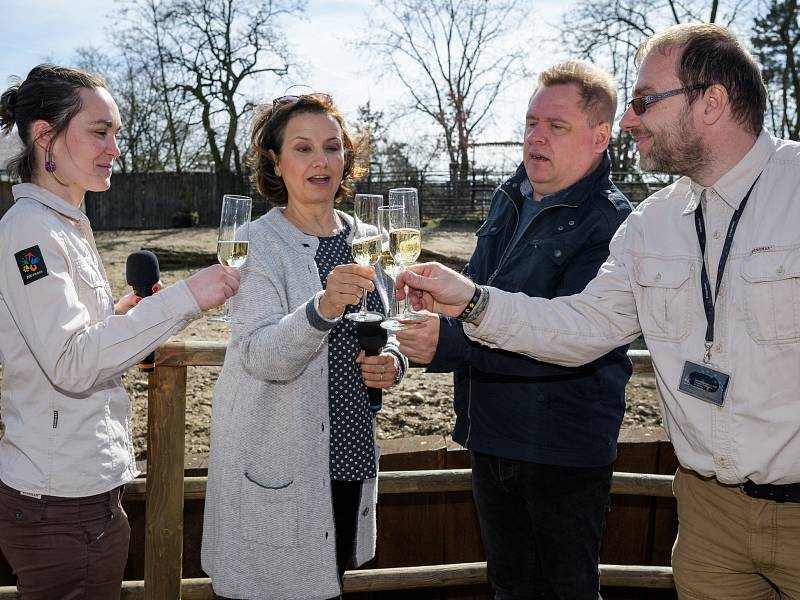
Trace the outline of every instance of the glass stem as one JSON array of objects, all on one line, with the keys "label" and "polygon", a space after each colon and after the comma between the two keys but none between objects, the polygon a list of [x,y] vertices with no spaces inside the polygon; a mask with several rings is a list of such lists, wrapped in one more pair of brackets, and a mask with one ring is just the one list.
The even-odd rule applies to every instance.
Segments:
[{"label": "glass stem", "polygon": [[224,318],[226,321],[229,320],[229,302],[226,298],[226,300],[224,304]]},{"label": "glass stem", "polygon": [[363,289],[361,305],[360,312],[361,315],[365,315],[367,312],[367,290]]},{"label": "glass stem", "polygon": [[410,313],[411,311],[408,298],[408,286],[404,286],[404,294],[405,292],[404,300],[404,304],[403,313],[406,314]]}]

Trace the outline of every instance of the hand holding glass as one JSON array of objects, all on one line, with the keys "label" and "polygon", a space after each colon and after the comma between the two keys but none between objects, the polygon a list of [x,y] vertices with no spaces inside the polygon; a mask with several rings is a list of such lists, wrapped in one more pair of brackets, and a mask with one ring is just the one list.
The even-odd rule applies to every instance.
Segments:
[{"label": "hand holding glass", "polygon": [[[230,267],[239,268],[245,264],[249,248],[249,226],[252,204],[251,198],[245,196],[231,195],[225,195],[223,199],[217,245],[217,257],[220,264]],[[226,300],[224,315],[207,319],[209,323],[230,323],[228,303]]]},{"label": "hand holding glass", "polygon": [[[358,264],[374,266],[380,258],[382,247],[382,239],[379,228],[378,208],[382,205],[383,199],[382,195],[356,194],[354,201],[354,230],[352,245],[352,253],[354,261]],[[367,307],[367,290],[363,290],[360,310],[356,313],[347,313],[346,318],[358,322],[375,322],[383,320],[383,315],[375,312],[368,312]]]}]

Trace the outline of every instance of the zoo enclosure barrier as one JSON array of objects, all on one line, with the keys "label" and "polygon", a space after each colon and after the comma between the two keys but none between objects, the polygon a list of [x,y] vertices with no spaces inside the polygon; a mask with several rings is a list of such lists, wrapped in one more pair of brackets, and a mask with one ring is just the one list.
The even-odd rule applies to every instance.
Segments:
[{"label": "zoo enclosure barrier", "polygon": [[[235,192],[247,193],[254,198],[253,219],[264,213],[271,207],[245,180],[228,173],[198,172],[160,172],[156,173],[116,173],[113,177],[113,185],[108,191],[100,193],[87,192],[84,209],[95,230],[118,229],[158,229],[195,226],[216,227],[219,222],[222,194]],[[483,221],[487,215],[493,190],[511,174],[499,171],[471,171],[466,182],[455,184],[449,178],[449,173],[413,170],[400,172],[380,172],[354,182],[355,192],[387,194],[389,189],[396,187],[416,187],[419,191],[421,216],[423,220],[442,219],[457,221]],[[636,204],[671,181],[637,173],[615,173],[612,178],[632,202]],[[10,181],[0,181],[0,218],[12,203]],[[345,201],[341,208],[351,210],[351,201]]]},{"label": "zoo enclosure barrier", "polygon": [[[145,500],[144,580],[123,582],[122,600],[164,600],[168,599],[203,600],[215,598],[209,578],[182,579],[183,552],[184,502],[205,498],[206,477],[184,477],[184,443],[187,366],[221,366],[227,345],[220,343],[196,342],[172,342],[164,345],[157,352],[157,368],[149,376],[148,405],[147,478],[135,480],[126,485],[126,500]],[[462,562],[455,564],[441,564],[347,571],[344,580],[345,593],[473,586],[486,583],[486,562]],[[427,499],[432,494],[467,492],[471,489],[471,473],[469,469],[458,469],[380,472],[379,491],[383,499],[410,495]],[[667,590],[674,588],[670,566],[660,566],[603,564],[600,569],[602,586]],[[611,493],[635,497],[671,498],[672,476],[636,473],[614,473]],[[651,372],[652,368],[648,351],[630,350],[629,354],[634,364],[634,372]],[[19,599],[15,587],[0,587],[0,600]]]}]

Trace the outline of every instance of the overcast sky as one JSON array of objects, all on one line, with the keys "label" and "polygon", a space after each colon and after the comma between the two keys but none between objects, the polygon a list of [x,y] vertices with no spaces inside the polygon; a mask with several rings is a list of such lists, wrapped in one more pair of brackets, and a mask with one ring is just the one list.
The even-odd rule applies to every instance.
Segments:
[{"label": "overcast sky", "polygon": [[[370,100],[376,109],[389,109],[400,90],[389,80],[379,81],[369,73],[363,57],[350,44],[367,25],[366,12],[371,4],[366,0],[309,0],[304,19],[287,19],[285,30],[290,48],[301,64],[302,72],[291,74],[287,81],[277,82],[273,79],[264,79],[258,84],[266,89],[254,89],[249,92],[257,99],[269,100],[279,94],[291,83],[306,83],[316,90],[329,92],[348,118],[354,118],[358,106]],[[109,33],[121,3],[114,0],[3,0],[6,26],[0,40],[0,73],[3,85],[11,75],[25,76],[31,67],[45,60],[67,65],[73,64],[76,48],[90,45],[111,50],[113,43]],[[571,2],[562,0],[530,0],[531,18],[529,22],[519,24],[520,35],[530,35],[531,43],[528,67],[535,72],[564,57],[542,50],[541,38],[552,34],[551,25],[557,23],[561,13]],[[513,140],[520,136],[522,120],[533,81],[517,86],[493,104],[494,123],[483,136],[483,141]]]}]

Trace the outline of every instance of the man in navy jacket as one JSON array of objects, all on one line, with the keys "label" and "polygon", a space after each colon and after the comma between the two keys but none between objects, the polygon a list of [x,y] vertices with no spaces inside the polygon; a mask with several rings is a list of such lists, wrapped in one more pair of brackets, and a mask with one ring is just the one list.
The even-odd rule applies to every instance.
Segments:
[{"label": "man in navy jacket", "polygon": [[[480,345],[465,338],[460,320],[432,315],[426,322],[397,333],[402,353],[431,372],[454,372],[456,423],[452,438],[471,451],[474,496],[479,515],[490,580],[498,600],[526,599],[595,600],[599,597],[598,553],[605,521],[618,434],[625,407],[625,387],[632,369],[623,347],[581,368],[563,367]],[[581,292],[607,257],[609,240],[631,210],[630,203],[611,181],[607,148],[616,107],[616,84],[608,74],[585,61],[569,61],[544,70],[527,109],[523,161],[515,174],[495,191],[487,219],[477,232],[477,246],[465,270],[476,283],[541,297],[550,298]]]}]

